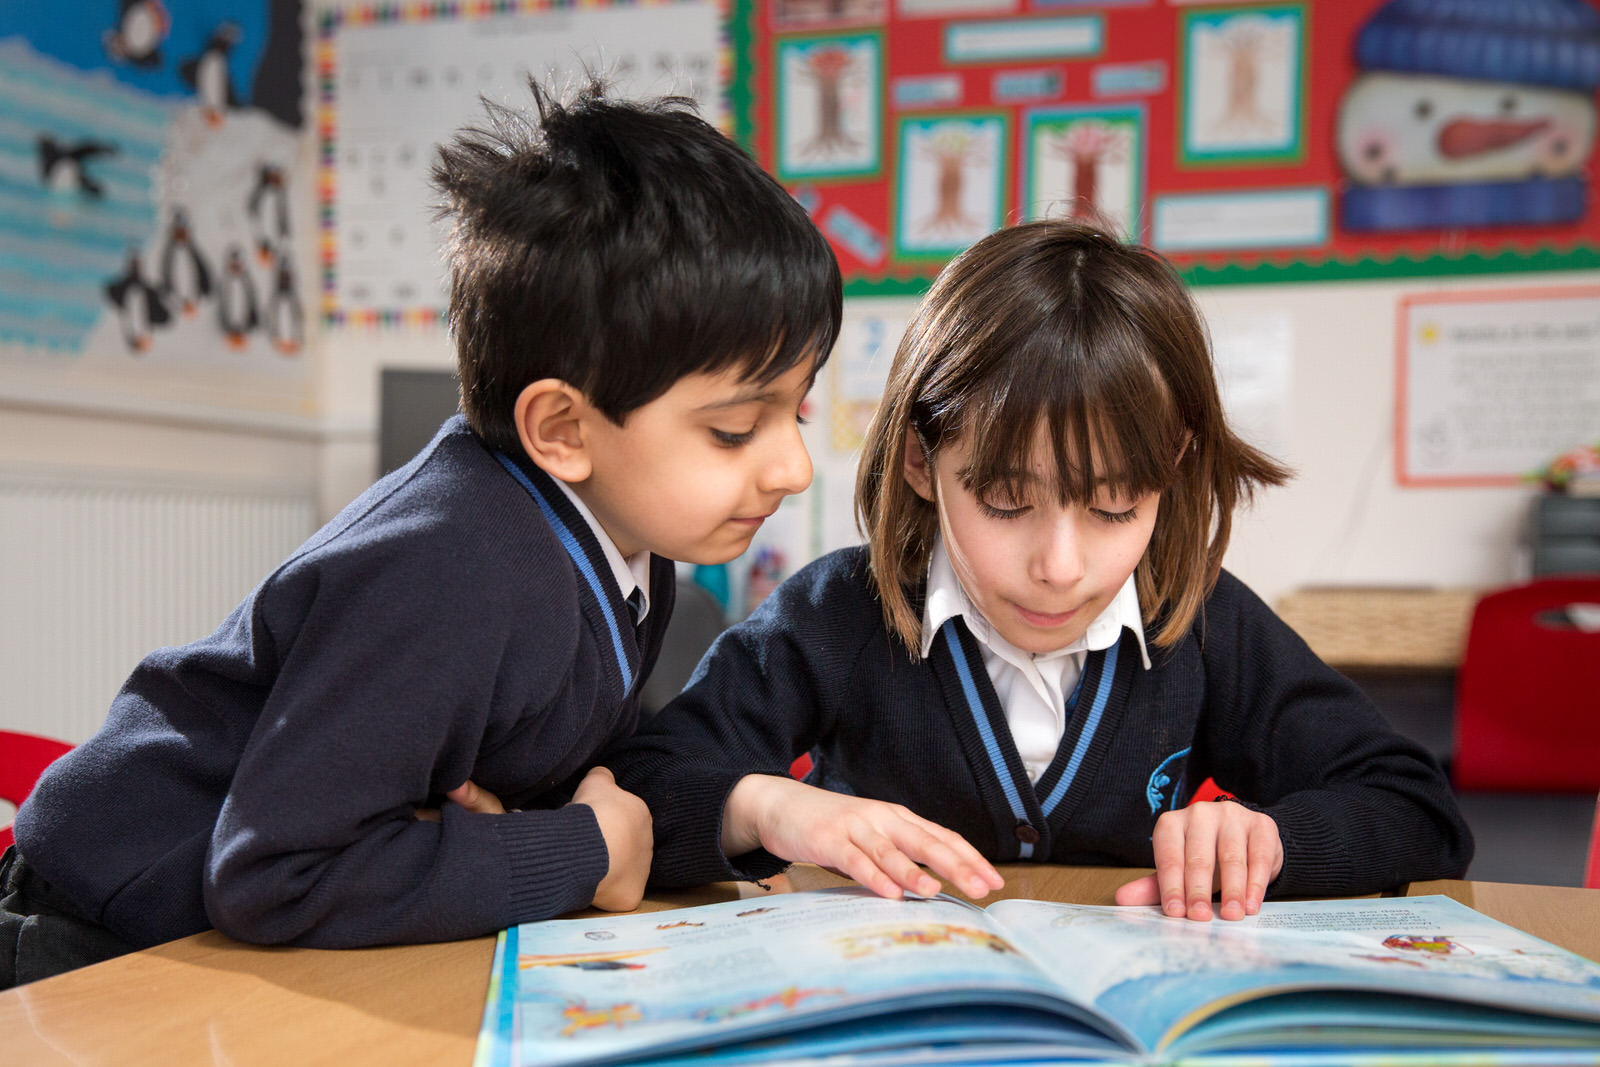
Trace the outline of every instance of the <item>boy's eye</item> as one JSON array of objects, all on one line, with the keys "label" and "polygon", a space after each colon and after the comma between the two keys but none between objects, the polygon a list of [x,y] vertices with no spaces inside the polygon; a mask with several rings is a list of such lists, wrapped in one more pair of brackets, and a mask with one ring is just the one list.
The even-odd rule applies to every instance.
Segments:
[{"label": "boy's eye", "polygon": [[711,432],[714,439],[721,445],[725,447],[739,447],[750,443],[754,438],[756,431],[755,426],[748,430],[740,432],[731,432],[713,428]]}]

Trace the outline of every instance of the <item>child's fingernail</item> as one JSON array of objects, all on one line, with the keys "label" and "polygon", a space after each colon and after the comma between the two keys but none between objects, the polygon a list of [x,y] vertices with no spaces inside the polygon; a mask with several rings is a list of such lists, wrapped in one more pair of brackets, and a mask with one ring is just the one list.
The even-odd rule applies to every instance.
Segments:
[{"label": "child's fingernail", "polygon": [[1176,898],[1168,900],[1163,907],[1166,914],[1176,916],[1182,916],[1185,911],[1183,902]]}]

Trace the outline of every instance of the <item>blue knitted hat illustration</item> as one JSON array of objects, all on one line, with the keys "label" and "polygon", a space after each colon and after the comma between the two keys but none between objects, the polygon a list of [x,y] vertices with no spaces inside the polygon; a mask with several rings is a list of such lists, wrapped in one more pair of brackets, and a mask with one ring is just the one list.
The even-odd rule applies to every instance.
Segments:
[{"label": "blue knitted hat illustration", "polygon": [[1361,68],[1547,86],[1589,93],[1600,86],[1600,13],[1581,0],[1394,0],[1380,8],[1360,30],[1355,43],[1355,60]]},{"label": "blue knitted hat illustration", "polygon": [[1336,135],[1341,163],[1349,183],[1342,196],[1342,225],[1349,230],[1405,230],[1564,223],[1583,217],[1588,193],[1582,171],[1596,139],[1595,89],[1600,88],[1600,12],[1584,0],[1390,0],[1360,28],[1352,45],[1359,72],[1342,99]]}]

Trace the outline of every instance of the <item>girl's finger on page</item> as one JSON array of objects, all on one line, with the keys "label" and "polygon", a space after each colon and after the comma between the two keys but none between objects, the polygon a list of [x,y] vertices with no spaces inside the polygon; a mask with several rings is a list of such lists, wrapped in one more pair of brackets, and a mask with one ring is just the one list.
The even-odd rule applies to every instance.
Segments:
[{"label": "girl's finger on page", "polygon": [[1114,894],[1114,903],[1120,906],[1152,906],[1161,903],[1160,891],[1156,875],[1151,874],[1126,883],[1118,888]]},{"label": "girl's finger on page", "polygon": [[898,899],[904,896],[903,886],[879,866],[870,855],[852,844],[839,856],[838,869],[881,897]]},{"label": "girl's finger on page", "polygon": [[1220,887],[1218,914],[1225,920],[1238,920],[1246,915],[1246,899],[1249,869],[1249,828],[1246,822],[1238,818],[1225,819],[1218,835],[1216,850],[1217,880]]},{"label": "girl's finger on page", "polygon": [[1182,917],[1186,915],[1186,900],[1184,888],[1184,832],[1185,812],[1167,812],[1158,819],[1152,839],[1153,853],[1159,899],[1164,913],[1169,916]]},{"label": "girl's finger on page", "polygon": [[950,882],[970,897],[978,898],[1003,885],[1003,881],[989,863],[961,836],[943,827],[919,819],[908,825],[897,839],[897,845],[914,860],[929,867],[936,875]]},{"label": "girl's finger on page", "polygon": [[893,836],[881,832],[873,828],[864,840],[856,841],[858,845],[874,864],[905,890],[925,896],[935,895],[940,889],[938,879],[924,871]]},{"label": "girl's finger on page", "polygon": [[1215,885],[1217,850],[1217,821],[1214,817],[1201,816],[1188,819],[1184,845],[1184,871],[1183,876],[1186,907],[1185,913],[1188,918],[1199,921],[1209,921],[1212,916],[1212,897]]},{"label": "girl's finger on page", "polygon": [[1275,822],[1268,818],[1260,831],[1251,835],[1249,842],[1249,873],[1245,899],[1245,909],[1248,915],[1258,913],[1265,896],[1266,888],[1277,875],[1282,863],[1282,846]]}]

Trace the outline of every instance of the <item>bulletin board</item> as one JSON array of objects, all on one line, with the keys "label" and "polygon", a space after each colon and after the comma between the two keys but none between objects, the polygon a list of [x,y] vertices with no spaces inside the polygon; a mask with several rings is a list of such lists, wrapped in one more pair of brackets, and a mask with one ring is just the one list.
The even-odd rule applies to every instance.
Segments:
[{"label": "bulletin board", "polygon": [[1413,294],[1401,300],[1397,324],[1396,477],[1400,485],[1454,487],[1518,484],[1552,458],[1582,443],[1600,439],[1600,285]]},{"label": "bulletin board", "polygon": [[579,5],[555,0],[481,0],[463,3],[358,4],[321,14],[316,55],[319,95],[322,315],[331,326],[437,326],[445,317],[448,293],[429,177],[435,147],[463,127],[485,123],[484,99],[522,109],[530,108],[529,75],[557,89],[586,69],[605,75],[618,96],[677,94],[694,98],[702,117],[726,128],[726,108],[720,86],[726,82],[728,61],[723,0],[596,0]]},{"label": "bulletin board", "polygon": [[1161,249],[1194,282],[1266,282],[1600,267],[1600,215],[1587,181],[1596,164],[1596,92],[1600,85],[1600,13],[1595,0],[1523,0],[1465,5],[1445,0],[1270,0],[1226,4],[1173,0],[736,0],[733,102],[738,132],[811,213],[834,246],[853,295],[916,293],[950,256],[1006,222],[1057,215],[1096,214],[1123,234]]},{"label": "bulletin board", "polygon": [[300,259],[310,225],[291,207],[306,170],[298,166],[303,126],[303,38],[300,0],[199,0],[181,5],[131,2],[63,5],[42,0],[9,0],[0,6],[0,351],[7,394],[80,404],[96,399],[158,410],[248,407],[298,415],[308,406]]}]

